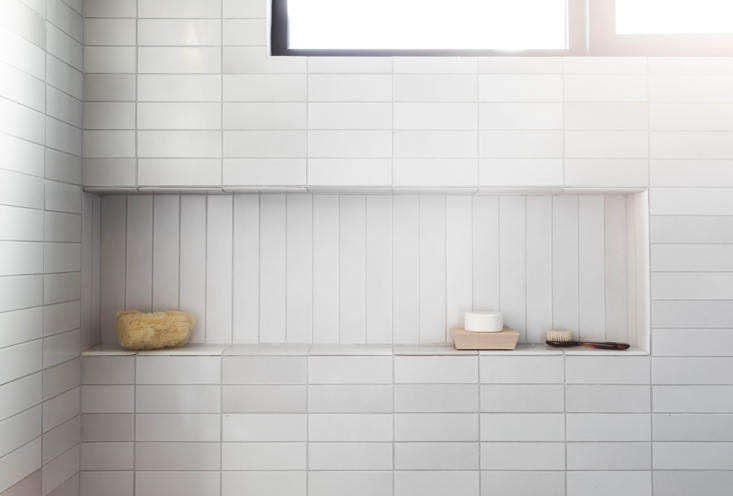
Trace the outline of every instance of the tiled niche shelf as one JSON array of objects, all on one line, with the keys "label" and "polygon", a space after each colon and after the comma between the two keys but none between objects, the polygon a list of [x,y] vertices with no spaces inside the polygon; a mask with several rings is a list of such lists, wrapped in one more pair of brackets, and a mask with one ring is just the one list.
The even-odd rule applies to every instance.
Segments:
[{"label": "tiled niche shelf", "polygon": [[549,356],[566,355],[577,356],[584,355],[615,356],[645,356],[650,354],[642,348],[634,347],[624,351],[608,350],[598,350],[586,348],[556,348],[541,344],[520,343],[515,351],[484,351],[457,350],[449,345],[438,344],[429,345],[349,344],[274,344],[190,344],[184,347],[147,351],[126,350],[116,345],[97,345],[83,352],[82,356],[261,356],[476,356],[532,356],[545,355]]}]

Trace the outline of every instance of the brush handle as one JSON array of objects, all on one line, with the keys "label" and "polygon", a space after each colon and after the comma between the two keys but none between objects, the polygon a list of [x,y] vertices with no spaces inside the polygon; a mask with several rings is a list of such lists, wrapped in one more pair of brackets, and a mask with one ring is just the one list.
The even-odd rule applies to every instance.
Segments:
[{"label": "brush handle", "polygon": [[609,350],[627,350],[630,346],[629,344],[616,342],[580,342],[579,345],[589,348]]}]

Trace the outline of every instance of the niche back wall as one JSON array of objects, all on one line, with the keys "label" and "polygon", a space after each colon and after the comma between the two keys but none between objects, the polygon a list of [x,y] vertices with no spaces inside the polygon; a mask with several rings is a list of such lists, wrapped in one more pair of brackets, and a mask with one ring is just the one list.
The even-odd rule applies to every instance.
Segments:
[{"label": "niche back wall", "polygon": [[523,341],[544,342],[544,332],[553,325],[578,330],[583,338],[627,340],[634,325],[634,298],[627,289],[635,276],[629,269],[635,256],[630,227],[637,220],[631,195],[500,196],[427,194],[390,195],[273,193],[222,195],[190,194],[132,194],[101,197],[101,342],[114,344],[114,314],[121,309],[152,310],[180,309],[192,312],[197,320],[192,341],[214,343],[288,342],[303,343],[446,343],[446,327],[461,325],[464,310],[492,308],[504,311],[506,324],[520,331]]}]

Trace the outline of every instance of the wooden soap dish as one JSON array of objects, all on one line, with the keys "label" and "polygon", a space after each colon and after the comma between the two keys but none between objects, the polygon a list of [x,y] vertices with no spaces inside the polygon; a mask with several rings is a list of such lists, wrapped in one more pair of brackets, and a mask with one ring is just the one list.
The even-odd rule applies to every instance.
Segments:
[{"label": "wooden soap dish", "polygon": [[475,332],[467,331],[462,328],[451,328],[451,334],[454,346],[458,350],[515,350],[519,337],[519,332],[512,329],[506,328],[498,332]]}]

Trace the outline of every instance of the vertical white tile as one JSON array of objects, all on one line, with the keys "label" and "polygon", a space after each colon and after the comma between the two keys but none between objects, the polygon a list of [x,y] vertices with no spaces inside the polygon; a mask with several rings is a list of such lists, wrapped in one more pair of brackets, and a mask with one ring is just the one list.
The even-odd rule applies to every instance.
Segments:
[{"label": "vertical white tile", "polygon": [[395,343],[419,343],[419,235],[419,197],[412,195],[400,195],[393,198],[393,338]]},{"label": "vertical white tile", "polygon": [[392,237],[393,233],[392,216],[392,197],[369,195],[366,199],[366,331],[368,343],[392,343]]},{"label": "vertical white tile", "polygon": [[205,319],[206,309],[206,199],[205,195],[181,195],[180,259],[180,286],[179,300],[181,310],[191,313],[197,321],[192,330],[191,342],[200,343],[205,342],[206,332],[206,323]]},{"label": "vertical white tile", "polygon": [[287,199],[287,256],[286,266],[287,282],[287,323],[286,342],[310,343],[312,339],[312,291],[313,287],[312,260],[313,249],[312,240],[313,231],[312,206],[312,196],[307,194],[288,194]]},{"label": "vertical white tile", "polygon": [[449,195],[446,200],[446,313],[447,327],[462,327],[464,323],[464,312],[472,310],[473,300],[473,230],[473,201],[471,196],[457,196]]},{"label": "vertical white tile", "polygon": [[345,195],[340,197],[339,262],[339,342],[346,343],[366,343],[366,201],[363,195],[350,196]]},{"label": "vertical white tile", "polygon": [[234,279],[233,290],[233,343],[256,343],[259,339],[259,289],[260,217],[259,194],[239,194],[234,196],[233,203],[233,275]]},{"label": "vertical white tile", "polygon": [[579,270],[578,266],[579,252],[578,248],[579,230],[578,196],[559,196],[554,198],[554,253],[553,276],[553,328],[563,328],[574,331],[578,331],[579,291]]},{"label": "vertical white tile", "polygon": [[504,319],[505,326],[521,332],[521,341],[526,341],[526,231],[526,207],[525,196],[512,196],[499,198],[500,227],[499,235],[500,251],[500,306]]},{"label": "vertical white tile", "polygon": [[315,195],[313,199],[313,342],[319,343],[328,342],[338,342],[339,330],[339,259],[339,197],[332,195]]},{"label": "vertical white tile", "polygon": [[627,233],[626,224],[627,220],[626,201],[624,197],[612,195],[605,197],[605,299],[605,339],[617,341],[622,341],[628,339],[627,328],[627,274],[626,269],[628,256],[627,251]]},{"label": "vertical white tile", "polygon": [[180,237],[179,233],[180,223],[180,195],[155,195],[153,209],[153,311],[178,309],[179,265],[179,259]]},{"label": "vertical white tile", "polygon": [[115,343],[117,339],[113,329],[116,321],[116,312],[125,308],[125,270],[126,258],[125,254],[126,238],[126,197],[116,195],[103,197],[101,203],[101,260],[100,311],[101,339],[103,343]]},{"label": "vertical white tile", "polygon": [[548,196],[528,196],[526,200],[527,216],[526,262],[527,278],[526,290],[527,308],[526,337],[528,342],[545,342],[545,331],[552,327],[552,209],[553,205],[552,198]]},{"label": "vertical white tile", "polygon": [[129,310],[150,311],[152,303],[153,215],[152,208],[153,204],[152,195],[128,195],[127,200],[127,220],[126,277],[126,303],[125,308]]},{"label": "vertical white tile", "polygon": [[446,341],[446,197],[442,195],[421,195],[420,200],[419,215],[420,271],[419,278],[420,312],[419,341],[425,343],[441,343]]},{"label": "vertical white tile", "polygon": [[497,196],[475,196],[473,200],[473,310],[499,310],[499,202]]},{"label": "vertical white tile", "polygon": [[207,197],[206,248],[206,343],[230,343],[232,339],[232,235],[233,231],[232,216],[233,208],[231,195],[215,195]]},{"label": "vertical white tile", "polygon": [[604,311],[605,303],[604,290],[605,286],[604,277],[605,220],[604,215],[604,197],[597,196],[579,196],[579,257],[580,282],[579,338],[586,340],[602,340],[604,335],[605,315]]},{"label": "vertical white tile", "polygon": [[260,342],[280,343],[285,342],[286,334],[286,200],[285,194],[263,194],[260,198],[260,212],[261,218],[260,237],[260,338]]}]

